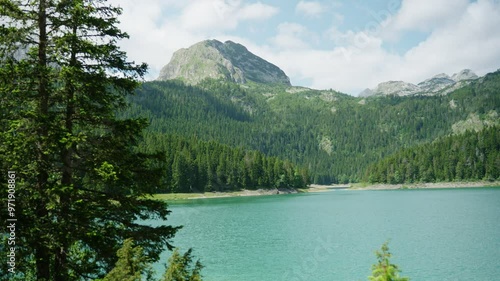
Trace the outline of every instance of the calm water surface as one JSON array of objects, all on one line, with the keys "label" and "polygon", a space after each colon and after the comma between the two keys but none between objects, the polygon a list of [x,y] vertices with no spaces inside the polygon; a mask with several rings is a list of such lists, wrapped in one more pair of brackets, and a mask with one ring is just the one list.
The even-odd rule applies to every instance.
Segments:
[{"label": "calm water surface", "polygon": [[[471,280],[480,281],[500,280],[500,188],[479,188],[473,189],[419,190],[363,191],[336,190],[327,192],[292,195],[193,200],[169,205],[172,212],[168,223],[175,225],[184,225],[172,242],[184,251],[192,246],[195,255],[206,267],[203,271],[205,281],[255,281],[306,280],[311,281],[354,280],[367,280],[371,266],[376,260],[374,253],[389,238],[394,263],[400,266],[403,276],[410,276],[412,281],[425,280]],[[157,270],[163,273],[163,265],[156,265]],[[164,253],[162,260],[167,260],[169,253]]]}]

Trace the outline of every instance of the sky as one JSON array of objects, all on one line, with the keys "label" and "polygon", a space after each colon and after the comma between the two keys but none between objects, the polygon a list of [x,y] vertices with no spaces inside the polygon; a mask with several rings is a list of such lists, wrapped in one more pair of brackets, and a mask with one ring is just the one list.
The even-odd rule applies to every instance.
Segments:
[{"label": "sky", "polygon": [[369,0],[334,1],[236,0],[109,0],[113,4],[123,8],[123,13],[120,17],[120,27],[129,34],[130,38],[119,43],[130,59],[136,63],[147,62],[150,68],[145,80],[155,80],[162,67],[167,64],[175,51],[206,39],[229,40],[242,44],[251,52],[280,67],[290,78],[292,85],[321,89],[332,89],[355,95],[367,88],[374,88],[379,82],[400,80],[416,84],[441,73],[451,75],[463,69],[471,69],[480,76],[500,69],[500,0]]}]

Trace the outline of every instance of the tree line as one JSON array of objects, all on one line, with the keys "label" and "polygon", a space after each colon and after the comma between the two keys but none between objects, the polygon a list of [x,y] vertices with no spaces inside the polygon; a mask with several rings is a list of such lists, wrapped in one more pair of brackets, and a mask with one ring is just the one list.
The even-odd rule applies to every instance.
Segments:
[{"label": "tree line", "polygon": [[500,180],[500,127],[493,126],[478,132],[471,130],[459,135],[453,135],[442,138],[431,143],[421,145],[399,151],[392,155],[371,166],[367,170],[366,178],[369,182],[378,183],[392,183],[390,184],[421,182],[458,181],[468,180],[472,181],[483,180]]},{"label": "tree line", "polygon": [[153,133],[145,133],[141,148],[144,152],[155,153],[162,150],[165,154],[165,162],[162,168],[162,181],[156,192],[163,193],[227,191],[244,189],[297,188],[305,188],[310,183],[309,170],[297,166],[286,160],[282,160],[276,157],[269,157],[258,151],[248,151],[241,148],[233,148],[215,141],[202,141],[194,137],[188,138],[172,135]]}]

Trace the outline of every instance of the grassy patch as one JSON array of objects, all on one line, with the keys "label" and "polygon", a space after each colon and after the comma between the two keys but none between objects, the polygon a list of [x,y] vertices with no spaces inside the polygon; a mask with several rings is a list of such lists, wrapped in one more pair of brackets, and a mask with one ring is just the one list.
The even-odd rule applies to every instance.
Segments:
[{"label": "grassy patch", "polygon": [[203,196],[203,194],[199,193],[169,193],[167,194],[155,194],[153,197],[154,199],[159,200],[164,200],[168,201],[175,200],[183,200],[198,197]]}]

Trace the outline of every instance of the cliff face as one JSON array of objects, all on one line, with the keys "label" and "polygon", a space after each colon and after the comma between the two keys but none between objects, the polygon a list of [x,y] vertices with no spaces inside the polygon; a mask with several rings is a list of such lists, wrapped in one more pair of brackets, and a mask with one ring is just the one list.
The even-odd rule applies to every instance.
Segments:
[{"label": "cliff face", "polygon": [[180,49],[174,53],[171,60],[161,71],[157,80],[180,79],[190,84],[196,84],[206,78],[221,79],[243,84],[249,81],[260,83],[273,84],[281,84],[290,86],[290,81],[286,74],[278,67],[255,55],[247,50],[243,45],[228,41],[224,43],[216,40],[207,40],[198,43],[186,49]]}]

